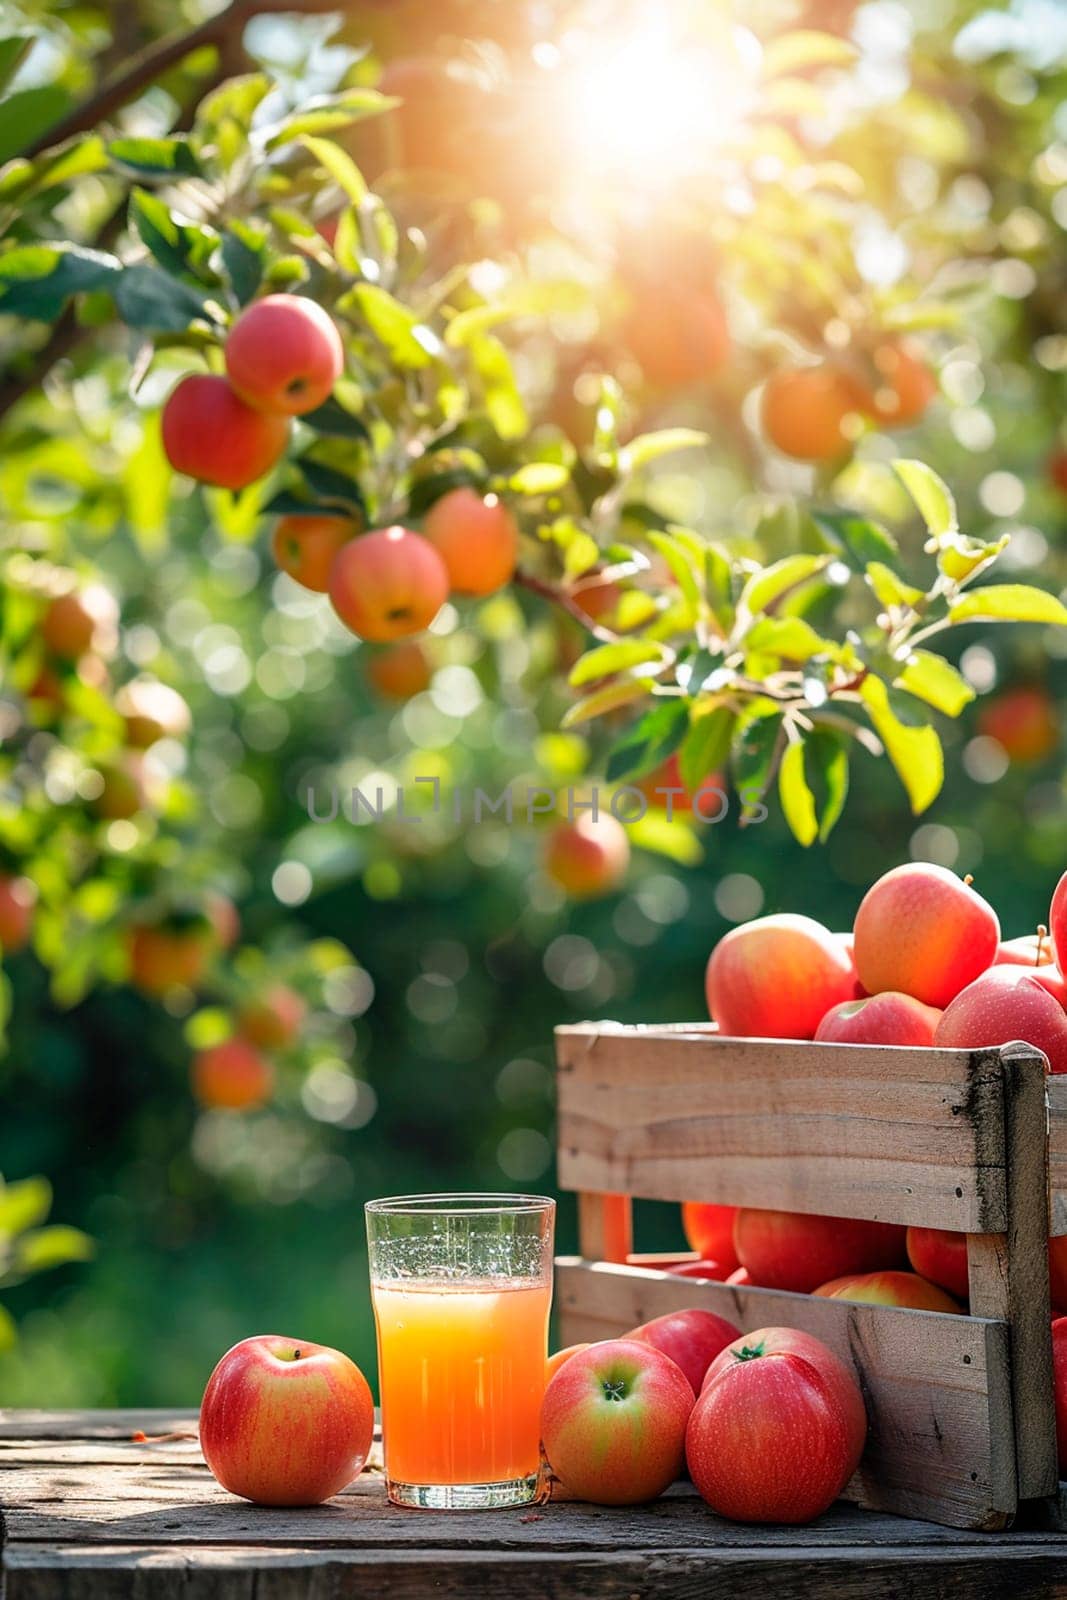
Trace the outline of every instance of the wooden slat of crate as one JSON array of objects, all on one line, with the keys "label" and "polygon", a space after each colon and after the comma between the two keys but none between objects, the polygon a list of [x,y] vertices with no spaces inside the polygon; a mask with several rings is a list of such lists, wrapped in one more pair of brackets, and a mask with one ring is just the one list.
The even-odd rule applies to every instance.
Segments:
[{"label": "wooden slat of crate", "polygon": [[557,1028],[560,1184],[566,1189],[665,1200],[703,1200],[883,1220],[981,1233],[1004,1232],[1007,1216],[1001,1073],[995,1051],[918,1050],[717,1038],[708,1033],[596,1023]]},{"label": "wooden slat of crate", "polygon": [[1016,1483],[1011,1411],[1008,1330],[1003,1322],[859,1304],[667,1276],[656,1271],[563,1258],[557,1262],[556,1295],[564,1344],[615,1337],[654,1316],[682,1307],[701,1306],[729,1319],[746,1332],[772,1324],[798,1327],[824,1340],[855,1372],[863,1388],[870,1421],[869,1442],[860,1468],[845,1495],[868,1508],[935,1519],[952,1527],[1004,1528],[1016,1508]]},{"label": "wooden slat of crate", "polygon": [[1049,1076],[1046,1087],[1049,1110],[1049,1173],[1050,1195],[1050,1231],[1055,1235],[1067,1234],[1067,1074]]}]

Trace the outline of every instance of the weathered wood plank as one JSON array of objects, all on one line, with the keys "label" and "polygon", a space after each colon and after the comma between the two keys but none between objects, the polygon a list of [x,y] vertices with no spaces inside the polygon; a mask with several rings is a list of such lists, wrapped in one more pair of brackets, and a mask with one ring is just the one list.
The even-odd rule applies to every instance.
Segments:
[{"label": "weathered wood plank", "polygon": [[1007,1295],[1018,1494],[1022,1500],[1054,1492],[1058,1478],[1053,1386],[1048,1251],[1049,1178],[1045,1057],[1030,1045],[1012,1043],[1001,1049],[1007,1147]]},{"label": "weathered wood plank", "polygon": [[1049,1120],[1050,1231],[1056,1235],[1067,1233],[1067,1074],[1049,1075],[1046,1085]]},{"label": "weathered wood plank", "polygon": [[747,1600],[772,1593],[776,1600],[975,1600],[1057,1600],[1066,1593],[1062,1553],[1027,1543],[1000,1549],[916,1549],[905,1544],[873,1552],[865,1543],[819,1552],[799,1541],[779,1550],[720,1548],[693,1550],[682,1546],[652,1555],[646,1550],[623,1549],[585,1557],[553,1551],[453,1552],[444,1563],[436,1550],[409,1553],[282,1550],[272,1552],[268,1566],[257,1548],[185,1551],[117,1546],[88,1553],[75,1547],[27,1547],[13,1554],[8,1566],[6,1600],[353,1600],[354,1596],[408,1600],[577,1600]]},{"label": "weathered wood plank", "polygon": [[995,1051],[916,1050],[737,1039],[599,1023],[557,1028],[560,1183],[566,1189],[666,1200],[693,1199],[859,1217],[985,1233],[1005,1231],[1007,1207],[1001,1071]]},{"label": "weathered wood plank", "polygon": [[0,1438],[16,1438],[36,1440],[114,1438],[140,1431],[153,1435],[197,1427],[198,1410],[163,1408],[77,1410],[46,1410],[27,1408],[0,1408]]},{"label": "weathered wood plank", "polygon": [[1016,1504],[1015,1453],[1011,1424],[1010,1371],[1006,1325],[989,1320],[865,1305],[759,1289],[744,1289],[629,1267],[599,1265],[566,1258],[557,1262],[556,1295],[564,1343],[616,1336],[655,1315],[686,1306],[702,1306],[727,1318],[746,1332],[768,1325],[796,1326],[826,1341],[856,1373],[865,1394],[871,1428],[866,1454],[846,1496],[862,1505],[918,1517],[931,1516],[959,1527],[1003,1527]]}]

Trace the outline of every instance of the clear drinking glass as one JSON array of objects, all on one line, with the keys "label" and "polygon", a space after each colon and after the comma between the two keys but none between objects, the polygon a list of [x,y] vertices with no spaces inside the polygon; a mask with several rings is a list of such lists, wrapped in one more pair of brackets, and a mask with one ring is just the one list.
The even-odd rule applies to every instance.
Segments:
[{"label": "clear drinking glass", "polygon": [[537,1499],[541,1485],[539,1414],[545,1384],[555,1202],[545,1197],[501,1194],[443,1194],[380,1199],[366,1205],[372,1294],[377,1331],[385,1468],[389,1499],[400,1506],[436,1509],[479,1509],[527,1504]]}]

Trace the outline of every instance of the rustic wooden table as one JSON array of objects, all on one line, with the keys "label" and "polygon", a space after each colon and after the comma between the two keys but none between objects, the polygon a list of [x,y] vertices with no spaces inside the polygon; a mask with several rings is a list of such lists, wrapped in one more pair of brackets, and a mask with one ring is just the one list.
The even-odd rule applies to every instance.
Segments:
[{"label": "rustic wooden table", "polygon": [[573,1504],[482,1514],[412,1513],[387,1506],[380,1471],[372,1468],[347,1493],[316,1509],[291,1511],[254,1508],[219,1491],[198,1453],[194,1412],[8,1412],[0,1412],[0,1595],[3,1600],[426,1600],[761,1600],[1023,1600],[1067,1597],[1067,1536],[1033,1531],[983,1536],[840,1506],[807,1529],[748,1528],[721,1522],[683,1484],[651,1507],[616,1510]]}]

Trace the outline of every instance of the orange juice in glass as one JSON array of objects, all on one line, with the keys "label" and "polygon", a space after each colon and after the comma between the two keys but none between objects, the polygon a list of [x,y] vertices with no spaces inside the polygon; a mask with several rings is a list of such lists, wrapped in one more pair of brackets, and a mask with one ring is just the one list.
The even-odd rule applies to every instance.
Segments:
[{"label": "orange juice in glass", "polygon": [[387,1488],[393,1503],[417,1508],[476,1509],[527,1504],[537,1498],[540,1487],[539,1411],[543,1394],[550,1300],[554,1201],[542,1197],[513,1195],[432,1195],[380,1200],[366,1206],[372,1290],[378,1341],[380,1391]]}]

